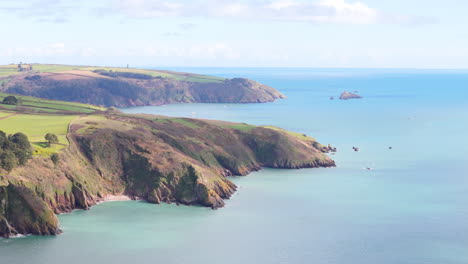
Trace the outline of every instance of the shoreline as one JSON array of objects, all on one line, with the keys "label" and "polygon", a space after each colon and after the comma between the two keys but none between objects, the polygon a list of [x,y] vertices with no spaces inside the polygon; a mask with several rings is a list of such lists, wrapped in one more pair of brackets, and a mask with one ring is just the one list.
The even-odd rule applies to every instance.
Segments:
[{"label": "shoreline", "polygon": [[96,204],[99,204],[107,202],[125,201],[139,200],[143,200],[141,198],[137,197],[133,197],[133,198],[127,195],[106,195],[105,197],[101,198],[96,201]]}]

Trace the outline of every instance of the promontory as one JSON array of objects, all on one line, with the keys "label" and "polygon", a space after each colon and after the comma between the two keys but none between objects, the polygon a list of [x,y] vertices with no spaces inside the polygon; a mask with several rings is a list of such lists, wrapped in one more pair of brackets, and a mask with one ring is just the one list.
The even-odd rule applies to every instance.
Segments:
[{"label": "promontory", "polygon": [[32,64],[12,64],[0,66],[0,92],[11,93],[50,99],[86,103],[108,107],[113,106],[118,107],[156,105],[175,103],[261,103],[270,102],[286,97],[273,88],[245,78],[235,78],[229,79],[211,76],[193,74],[162,70],[153,70],[107,67],[76,66],[62,65]]},{"label": "promontory", "polygon": [[84,104],[50,100],[0,93],[0,165],[0,236],[7,237],[19,234],[54,235],[61,232],[56,214],[69,212],[74,209],[85,209],[109,197],[126,196],[132,199],[141,199],[151,203],[174,203],[221,208],[237,187],[228,178],[233,175],[245,175],[262,167],[295,169],[300,168],[333,167],[336,163],[325,154],[329,149],[307,135],[291,132],[275,127],[256,126],[242,123],[148,115],[129,115],[112,108],[105,108]]}]

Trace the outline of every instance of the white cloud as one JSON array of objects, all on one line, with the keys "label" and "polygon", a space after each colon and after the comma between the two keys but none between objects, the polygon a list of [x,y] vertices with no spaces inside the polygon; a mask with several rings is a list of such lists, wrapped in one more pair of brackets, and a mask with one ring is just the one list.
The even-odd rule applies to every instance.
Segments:
[{"label": "white cloud", "polygon": [[368,24],[375,23],[379,22],[381,15],[379,11],[375,9],[371,8],[360,2],[348,3],[343,0],[324,0],[320,2],[319,1],[318,5],[325,8],[330,8],[332,11],[332,13],[324,16],[317,16],[313,18],[315,21],[323,23],[331,22],[334,23],[343,23],[364,24]]},{"label": "white cloud", "polygon": [[65,56],[74,54],[76,50],[67,48],[64,43],[60,42],[50,43],[34,46],[17,46],[13,48],[9,48],[0,53],[0,55],[11,57],[33,57],[56,56]]},{"label": "white cloud", "polygon": [[31,0],[27,1],[7,0],[2,0],[0,3],[0,13],[11,14],[15,14],[20,17],[24,19],[32,19],[41,22],[49,22],[58,24],[67,22],[67,20],[72,12],[76,12],[79,7],[74,5],[70,5],[61,0]]},{"label": "white cloud", "polygon": [[279,10],[295,6],[299,5],[298,4],[296,1],[290,0],[277,0],[279,1],[274,1],[266,5],[267,8],[276,9],[274,10]]},{"label": "white cloud", "polygon": [[274,20],[296,22],[325,23],[358,24],[393,23],[394,24],[408,24],[429,23],[434,21],[426,18],[404,15],[386,13],[375,8],[369,6],[360,1],[346,0],[319,0],[315,1],[287,0],[242,1],[212,0],[177,1],[159,0],[119,0],[113,10],[121,13],[130,18],[186,17],[199,17],[260,20]]},{"label": "white cloud", "polygon": [[69,19],[73,18],[73,14],[81,12],[88,15],[93,14],[99,17],[113,15],[123,16],[127,18],[134,18],[147,19],[165,17],[197,17],[220,18],[251,20],[300,22],[319,23],[366,24],[381,23],[404,24],[422,24],[435,22],[434,20],[422,17],[399,14],[392,14],[369,6],[359,0],[111,0],[91,2],[87,1],[79,2],[67,0],[31,0],[27,1],[7,0],[0,0],[0,13],[16,14],[23,18],[34,19],[41,22],[64,23]]},{"label": "white cloud", "polygon": [[150,45],[152,44],[140,45],[145,47],[139,50],[132,51],[128,50],[125,55],[128,56],[140,56],[163,57],[176,57],[192,59],[222,59],[235,60],[239,59],[241,55],[239,51],[236,50],[226,43],[224,42],[215,42],[213,43],[204,43],[189,45],[183,45],[175,46],[156,44]]}]

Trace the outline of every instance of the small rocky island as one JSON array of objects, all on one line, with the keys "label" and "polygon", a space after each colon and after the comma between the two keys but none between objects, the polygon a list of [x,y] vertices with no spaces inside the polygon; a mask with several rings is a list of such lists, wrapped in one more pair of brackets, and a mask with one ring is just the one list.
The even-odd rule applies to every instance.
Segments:
[{"label": "small rocky island", "polygon": [[362,99],[363,97],[357,94],[346,91],[342,92],[339,98],[341,100],[358,99]]}]

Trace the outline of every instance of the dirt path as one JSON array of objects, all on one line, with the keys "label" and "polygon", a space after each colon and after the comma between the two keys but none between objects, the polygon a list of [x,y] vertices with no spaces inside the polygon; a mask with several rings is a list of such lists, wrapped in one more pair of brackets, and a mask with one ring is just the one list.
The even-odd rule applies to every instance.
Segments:
[{"label": "dirt path", "polygon": [[15,113],[13,114],[8,116],[2,117],[0,119],[1,120],[9,118],[14,116],[19,115],[19,113]]}]

